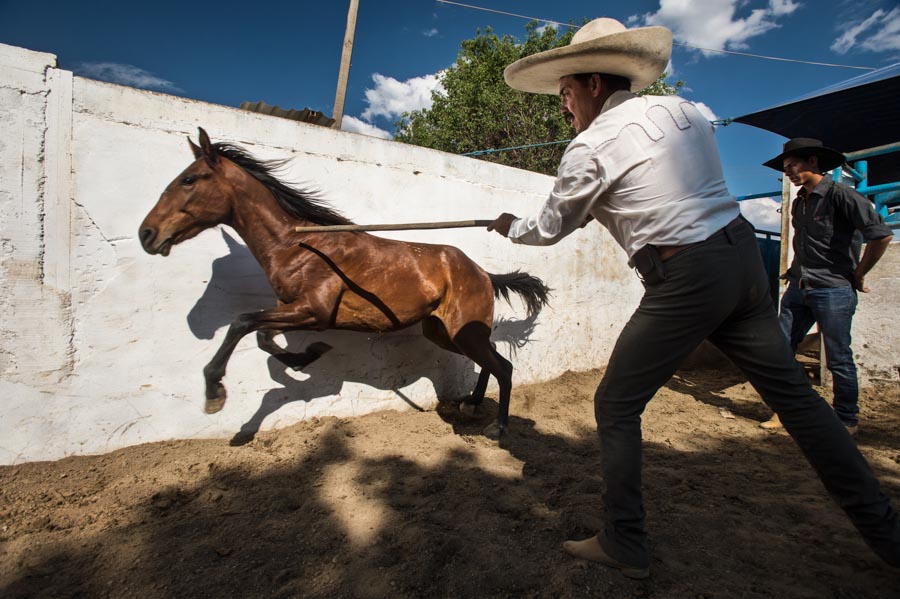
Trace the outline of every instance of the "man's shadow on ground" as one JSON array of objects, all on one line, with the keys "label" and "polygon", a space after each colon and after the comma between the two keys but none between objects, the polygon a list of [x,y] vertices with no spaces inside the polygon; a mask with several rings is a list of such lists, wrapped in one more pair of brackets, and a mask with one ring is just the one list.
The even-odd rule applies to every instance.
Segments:
[{"label": "man's shadow on ground", "polygon": [[[762,422],[771,418],[772,411],[753,389],[752,395],[757,401],[733,401],[724,392],[732,386],[748,382],[746,376],[717,348],[707,340],[702,343],[685,361],[666,386],[676,391],[691,395],[698,401],[719,408],[725,408],[737,416]],[[810,335],[800,346],[797,358],[813,385],[821,384],[818,373],[818,336]],[[704,385],[699,386],[692,382],[698,378],[704,379]]]},{"label": "man's shadow on ground", "polygon": [[[253,439],[267,417],[288,403],[340,395],[346,382],[360,383],[381,391],[391,391],[414,409],[425,410],[425,405],[418,398],[408,396],[404,389],[426,378],[439,401],[454,404],[471,393],[478,376],[475,365],[468,358],[441,349],[423,337],[419,324],[400,331],[381,335],[344,331],[292,332],[285,334],[279,345],[285,351],[297,356],[293,369],[273,355],[268,358],[267,365],[272,381],[282,385],[265,393],[259,407],[230,442],[234,445],[242,445]],[[190,330],[198,339],[212,339],[218,330],[229,325],[238,314],[260,310],[275,303],[274,294],[264,272],[248,249],[223,229],[222,234],[229,253],[213,261],[211,277],[203,294],[197,301],[187,317]],[[513,363],[516,351],[527,344],[536,327],[536,318],[519,320],[499,318],[495,324],[492,339],[511,348]],[[359,397],[351,401],[385,401],[383,392],[372,398]]]}]

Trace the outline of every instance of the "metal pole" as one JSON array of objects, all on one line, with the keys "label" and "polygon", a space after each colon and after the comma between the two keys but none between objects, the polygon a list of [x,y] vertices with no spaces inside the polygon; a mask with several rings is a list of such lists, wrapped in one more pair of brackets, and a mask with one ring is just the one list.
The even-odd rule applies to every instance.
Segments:
[{"label": "metal pole", "polygon": [[780,299],[784,292],[785,282],[780,276],[787,271],[789,265],[788,261],[791,244],[791,184],[789,178],[782,173],[781,227],[781,242],[779,266],[779,287],[778,300],[780,307]]},{"label": "metal pole", "polygon": [[340,68],[333,113],[334,122],[332,126],[337,129],[341,128],[347,84],[348,84],[349,74],[358,8],[358,0],[351,0],[348,14]]}]

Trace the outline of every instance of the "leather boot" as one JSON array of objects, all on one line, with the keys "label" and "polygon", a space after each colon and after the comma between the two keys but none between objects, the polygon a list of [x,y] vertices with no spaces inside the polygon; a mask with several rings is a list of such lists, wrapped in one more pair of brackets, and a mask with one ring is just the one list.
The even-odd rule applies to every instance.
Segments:
[{"label": "leather boot", "polygon": [[759,424],[760,427],[767,430],[774,430],[783,428],[783,426],[778,415],[773,413],[773,416],[768,420]]}]

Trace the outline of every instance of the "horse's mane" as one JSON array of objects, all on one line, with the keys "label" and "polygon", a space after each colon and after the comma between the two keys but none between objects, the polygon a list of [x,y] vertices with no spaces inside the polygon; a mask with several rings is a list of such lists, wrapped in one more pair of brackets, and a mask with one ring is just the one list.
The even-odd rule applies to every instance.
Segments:
[{"label": "horse's mane", "polygon": [[230,160],[242,168],[272,192],[281,207],[291,215],[299,219],[322,225],[352,224],[352,221],[345,217],[321,198],[318,193],[298,189],[278,179],[273,173],[283,167],[289,160],[258,160],[241,148],[230,144],[220,142],[212,144],[213,150],[218,154]]}]

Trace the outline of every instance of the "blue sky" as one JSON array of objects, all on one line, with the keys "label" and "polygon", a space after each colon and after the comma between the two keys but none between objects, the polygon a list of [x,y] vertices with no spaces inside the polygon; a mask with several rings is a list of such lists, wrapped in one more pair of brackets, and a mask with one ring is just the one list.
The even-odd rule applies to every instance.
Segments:
[{"label": "blue sky", "polygon": [[[100,0],[27,2],[0,0],[0,42],[57,55],[60,67],[79,75],[235,107],[244,101],[261,101],[284,108],[311,108],[332,115],[349,0],[322,2],[270,0],[263,4],[220,0],[214,3],[161,0],[145,3]],[[866,72],[852,67],[880,68],[900,61],[900,7],[896,0],[618,0],[603,2],[580,0],[464,0],[463,4],[550,21],[580,23],[582,18],[613,17],[630,26],[665,25],[674,31],[676,44],[672,59],[672,78],[687,82],[683,96],[706,107],[711,118],[735,117],[781,103]],[[454,63],[462,40],[474,37],[478,29],[492,28],[498,33],[524,38],[526,19],[434,0],[360,0],[353,57],[344,113],[344,128],[389,138],[399,113],[428,105],[440,72]],[[717,135],[730,192],[743,195],[781,189],[776,174],[760,164],[780,151],[784,138],[742,124],[718,128]],[[764,200],[745,205],[745,211],[758,226],[777,228],[773,204]],[[824,66],[743,56],[734,52],[848,66]]]}]

